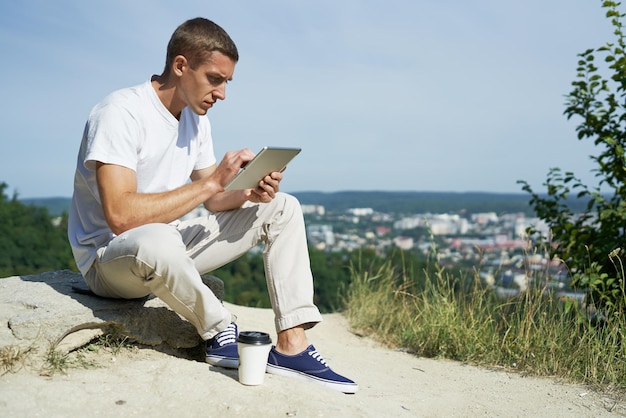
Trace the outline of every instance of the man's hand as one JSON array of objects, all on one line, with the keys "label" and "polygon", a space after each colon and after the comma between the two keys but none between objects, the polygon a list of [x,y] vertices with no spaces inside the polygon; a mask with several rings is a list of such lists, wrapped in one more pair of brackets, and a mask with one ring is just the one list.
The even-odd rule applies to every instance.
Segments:
[{"label": "man's hand", "polygon": [[[259,181],[258,187],[251,189],[229,191],[216,194],[204,202],[204,206],[209,210],[213,212],[219,212],[234,209],[240,207],[246,201],[250,201],[254,203],[268,203],[275,197],[279,190],[279,184],[283,177],[281,172],[272,172]],[[230,182],[244,165],[254,158],[254,153],[248,149],[227,152],[219,165],[193,172],[191,178],[195,181],[205,179],[209,177],[221,185],[222,189]]]},{"label": "man's hand", "polygon": [[230,151],[225,154],[222,160],[211,174],[219,184],[220,184],[224,187],[233,179],[242,167],[254,158],[255,154],[250,149],[246,148],[238,151]]},{"label": "man's hand", "polygon": [[[255,155],[251,150],[246,148],[238,151],[233,151],[227,152],[222,160],[215,170],[211,175],[216,176],[221,185],[225,186],[230,182],[243,166],[253,159]],[[243,190],[244,199],[256,203],[268,203],[275,197],[279,190],[279,184],[283,177],[281,172],[272,172],[259,181],[258,188]]]},{"label": "man's hand", "polygon": [[257,188],[253,189],[249,189],[245,191],[246,200],[256,203],[268,203],[274,198],[279,191],[279,184],[283,177],[281,172],[273,172],[261,179]]}]

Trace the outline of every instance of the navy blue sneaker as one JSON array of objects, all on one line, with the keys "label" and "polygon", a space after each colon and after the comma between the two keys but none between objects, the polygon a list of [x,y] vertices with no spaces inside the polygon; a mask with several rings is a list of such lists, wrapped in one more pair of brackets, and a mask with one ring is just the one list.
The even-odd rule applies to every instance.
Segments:
[{"label": "navy blue sneaker", "polygon": [[237,344],[238,330],[237,325],[233,322],[225,329],[206,342],[206,362],[212,365],[227,368],[237,369],[239,365],[239,358],[237,348]]},{"label": "navy blue sneaker", "polygon": [[335,390],[345,393],[352,394],[358,392],[358,385],[353,381],[332,371],[312,344],[304,351],[296,355],[286,355],[279,353],[273,346],[269,354],[268,363],[266,369],[267,373],[298,378],[318,383]]}]

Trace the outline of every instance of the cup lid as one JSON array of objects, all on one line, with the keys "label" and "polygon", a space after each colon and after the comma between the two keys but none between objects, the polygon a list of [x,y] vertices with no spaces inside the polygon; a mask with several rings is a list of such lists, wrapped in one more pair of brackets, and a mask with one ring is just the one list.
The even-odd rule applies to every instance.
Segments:
[{"label": "cup lid", "polygon": [[271,344],[272,341],[268,333],[257,331],[240,331],[237,341],[245,344],[262,345],[267,344]]}]

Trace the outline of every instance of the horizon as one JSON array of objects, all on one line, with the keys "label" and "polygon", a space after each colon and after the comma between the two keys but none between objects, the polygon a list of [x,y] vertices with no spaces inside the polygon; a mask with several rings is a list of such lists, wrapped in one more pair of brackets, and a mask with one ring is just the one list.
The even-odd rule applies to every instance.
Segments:
[{"label": "horizon", "polygon": [[[324,191],[307,190],[309,191],[298,191],[286,192],[293,195],[308,193],[330,194],[351,193],[400,193],[423,194],[472,194],[505,195],[530,195],[524,191],[516,192],[501,192],[479,191],[446,191],[424,190],[423,191],[417,190],[346,190]],[[23,197],[18,195],[16,199],[20,201],[27,200],[42,200],[65,199],[72,199],[72,196],[35,196]]]}]

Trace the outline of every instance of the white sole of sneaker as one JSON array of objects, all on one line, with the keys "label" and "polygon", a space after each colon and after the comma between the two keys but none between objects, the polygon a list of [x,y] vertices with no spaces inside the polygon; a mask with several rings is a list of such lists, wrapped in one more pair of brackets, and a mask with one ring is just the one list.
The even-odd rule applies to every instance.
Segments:
[{"label": "white sole of sneaker", "polygon": [[239,360],[235,359],[218,356],[206,356],[205,359],[206,363],[214,366],[232,369],[238,369],[239,365]]},{"label": "white sole of sneaker", "polygon": [[266,369],[266,373],[277,375],[296,378],[302,380],[317,383],[334,390],[348,394],[355,394],[358,390],[358,385],[356,384],[340,383],[323,379],[294,370],[274,365],[268,363]]}]

